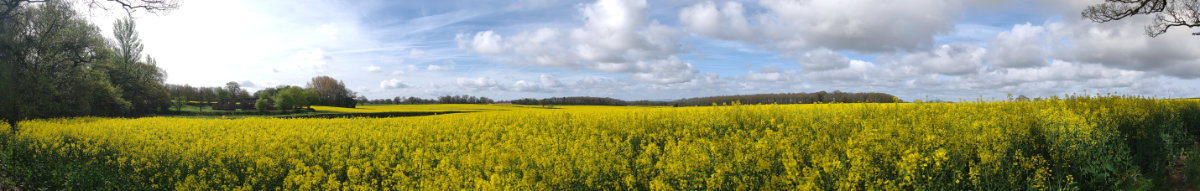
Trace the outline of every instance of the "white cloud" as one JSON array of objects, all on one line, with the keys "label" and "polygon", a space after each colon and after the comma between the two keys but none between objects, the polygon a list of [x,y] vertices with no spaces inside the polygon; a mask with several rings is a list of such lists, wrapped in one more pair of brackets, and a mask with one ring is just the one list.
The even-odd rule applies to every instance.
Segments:
[{"label": "white cloud", "polygon": [[[139,29],[150,53],[170,75],[168,82],[207,86],[221,85],[231,80],[245,83],[246,88],[303,84],[314,75],[332,75],[370,97],[403,95],[434,96],[462,93],[500,98],[580,95],[659,99],[728,94],[834,90],[887,92],[912,98],[923,96],[945,97],[1011,93],[1038,95],[1070,93],[1086,89],[1099,92],[1116,91],[1166,95],[1163,91],[1196,92],[1200,70],[1200,45],[1187,29],[1176,29],[1155,39],[1143,35],[1150,16],[1138,16],[1107,23],[1094,23],[1077,17],[1080,9],[1095,2],[1085,0],[1033,2],[1026,6],[1053,9],[1048,12],[1027,12],[1002,6],[983,7],[983,12],[996,11],[999,18],[962,18],[981,14],[965,11],[979,1],[925,0],[885,3],[867,0],[646,1],[636,0],[600,0],[584,3],[536,0],[530,6],[509,2],[471,2],[480,6],[422,9],[421,13],[363,20],[362,16],[379,15],[377,5],[420,7],[443,3],[374,1],[350,3],[334,1],[236,1],[216,0],[191,2],[170,15],[139,17]],[[109,36],[112,19],[95,22]],[[386,75],[353,75],[364,70]],[[422,88],[402,89],[418,83]]]},{"label": "white cloud", "polygon": [[535,83],[524,81],[526,80],[519,80],[514,83],[513,88],[514,91],[523,92],[539,92],[544,91],[543,87]]},{"label": "white cloud", "polygon": [[[494,57],[494,61],[512,64],[525,64],[572,69],[583,69],[619,73],[647,72],[656,68],[645,62],[668,59],[683,50],[676,40],[681,32],[648,19],[646,13],[648,6],[644,0],[600,0],[594,3],[582,5],[579,9],[583,17],[582,27],[565,30],[545,28],[517,33],[510,38],[505,38],[490,30],[469,34],[457,34],[456,40],[460,48],[472,52]],[[642,74],[636,78],[645,79],[649,77]],[[690,67],[674,67],[678,69],[690,69]],[[689,72],[682,70],[676,72]]]},{"label": "white cloud", "polygon": [[1007,68],[1022,68],[1042,66],[1047,64],[1043,48],[1043,41],[1041,37],[1045,30],[1043,26],[1033,26],[1029,23],[1013,26],[1012,30],[1003,32],[997,35],[990,45],[990,49],[989,58],[991,66]]},{"label": "white cloud", "polygon": [[599,76],[584,76],[576,81],[573,88],[593,90],[609,90],[618,89],[620,84],[617,80],[611,78]]},{"label": "white cloud", "polygon": [[501,88],[498,84],[496,80],[486,77],[480,77],[475,79],[463,78],[458,78],[456,81],[458,86],[466,89],[475,91],[492,90],[498,90]]},{"label": "white cloud", "polygon": [[747,80],[753,81],[770,82],[783,82],[792,81],[794,76],[799,76],[798,71],[794,70],[784,70],[780,68],[773,66],[764,66],[761,71],[757,72],[753,71],[749,71],[743,78]]},{"label": "white cloud", "polygon": [[463,34],[459,34],[456,38],[459,48],[478,53],[485,54],[499,54],[504,53],[505,48],[501,44],[504,38],[489,30],[481,32],[475,34],[474,37],[467,37]]},{"label": "white cloud", "polygon": [[679,20],[692,31],[698,33],[723,39],[753,39],[755,34],[744,14],[745,11],[741,3],[735,2],[726,2],[718,9],[717,5],[711,1],[706,1],[682,9],[679,13]]},{"label": "white cloud", "polygon": [[[138,30],[146,48],[144,53],[156,57],[159,66],[171,74],[167,79],[167,83],[211,86],[221,84],[239,76],[258,76],[268,70],[278,76],[305,76],[334,69],[357,69],[363,66],[336,66],[342,62],[332,62],[332,58],[338,57],[328,51],[352,46],[373,44],[371,36],[363,32],[359,17],[355,10],[360,10],[357,4],[338,2],[309,2],[301,3],[278,1],[241,1],[214,0],[189,2],[172,12],[161,15],[137,14]],[[102,30],[101,34],[111,37],[111,25],[116,18],[124,17],[125,13],[119,9],[107,12],[94,11],[90,20]],[[279,77],[281,81],[288,83],[301,83],[304,79]]]},{"label": "white cloud", "polygon": [[691,81],[699,71],[693,68],[692,65],[674,57],[668,59],[656,61],[652,64],[641,62],[637,63],[638,69],[630,77],[637,80],[658,84],[671,84]]},{"label": "white cloud", "polygon": [[849,66],[850,59],[841,54],[837,53],[825,48],[820,48],[815,50],[807,52],[798,59],[799,64],[806,70],[815,71],[819,71],[844,68]]},{"label": "white cloud", "polygon": [[338,26],[334,23],[327,23],[329,24],[325,24],[321,25],[318,29],[318,32],[329,36],[337,36],[340,31]]},{"label": "white cloud", "polygon": [[987,52],[986,49],[977,46],[964,44],[952,44],[940,46],[936,49],[926,52],[911,53],[903,57],[900,62],[905,65],[915,66],[919,67],[925,71],[948,75],[961,75],[974,73],[980,70],[983,66],[985,56]]},{"label": "white cloud", "polygon": [[718,9],[714,3],[705,1],[683,9],[679,15],[681,22],[694,32],[723,39],[738,40],[753,44],[759,44],[783,52],[791,52],[823,47],[835,50],[848,50],[864,52],[889,52],[899,50],[918,50],[932,45],[934,36],[952,31],[953,23],[964,8],[962,2],[950,0],[919,0],[902,3],[881,3],[871,0],[761,0],[758,5],[766,9],[764,13],[752,16],[747,19],[744,8],[738,3],[728,2]]},{"label": "white cloud", "polygon": [[431,64],[427,66],[427,70],[430,71],[447,71],[455,69],[456,65],[456,63],[452,61],[448,61],[443,65],[437,65]]},{"label": "white cloud", "polygon": [[313,49],[300,50],[289,56],[289,63],[276,67],[276,69],[288,69],[287,66],[295,66],[295,69],[309,70],[320,73],[326,71],[328,64],[334,60],[330,55],[326,55],[324,49],[317,48]]},{"label": "white cloud", "polygon": [[383,89],[397,89],[406,88],[410,87],[407,84],[403,83],[399,80],[393,78],[393,79],[381,81],[379,87]]}]

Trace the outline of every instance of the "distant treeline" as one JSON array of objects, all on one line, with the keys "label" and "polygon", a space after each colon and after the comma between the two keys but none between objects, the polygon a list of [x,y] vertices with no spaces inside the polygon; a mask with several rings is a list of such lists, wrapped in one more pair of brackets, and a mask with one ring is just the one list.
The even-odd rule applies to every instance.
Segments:
[{"label": "distant treeline", "polygon": [[318,97],[310,103],[298,104],[301,105],[318,105],[354,108],[360,101],[355,98],[357,94],[345,87],[344,82],[328,76],[319,76],[313,78],[305,87],[286,85],[282,85],[275,87],[265,88],[251,94],[240,86],[238,82],[229,82],[223,87],[196,87],[189,85],[164,84],[166,91],[172,99],[189,103],[193,103],[201,105],[208,105],[221,99],[234,98],[264,98],[275,99],[282,90],[289,89],[298,89],[304,91],[310,91]]},{"label": "distant treeline", "polygon": [[742,104],[800,104],[823,103],[893,103],[901,101],[895,96],[884,93],[850,93],[837,91],[831,92],[820,91],[813,93],[792,93],[770,94],[738,95],[690,98],[675,101],[672,103],[681,106],[700,106],[738,102]]},{"label": "distant treeline", "polygon": [[176,98],[182,98],[187,101],[200,102],[215,102],[224,98],[253,98],[259,96],[252,95],[245,90],[237,87],[238,86],[232,86],[232,92],[230,87],[195,87],[190,85],[166,84],[166,91],[172,96]]},{"label": "distant treeline", "polygon": [[[554,98],[537,99],[527,98],[509,101],[513,104],[526,105],[607,105],[618,106],[631,105],[629,102],[622,100],[604,97],[552,97]],[[663,102],[660,104],[664,104],[667,102]]]},{"label": "distant treeline", "polygon": [[701,106],[729,104],[736,102],[743,104],[800,104],[823,103],[893,103],[901,101],[896,97],[885,93],[849,93],[837,91],[831,92],[822,91],[811,93],[792,93],[770,94],[737,95],[689,98],[672,101],[650,101],[646,100],[634,101],[626,101],[618,99],[603,97],[557,97],[541,99],[526,98],[509,101],[513,104],[526,105],[601,105],[624,106],[634,105],[647,106]]},{"label": "distant treeline", "polygon": [[467,95],[458,95],[452,96],[446,95],[448,96],[441,96],[436,99],[426,99],[415,97],[402,98],[398,96],[391,99],[378,99],[368,100],[364,103],[371,104],[490,104],[495,102],[495,100],[485,97],[479,97]]}]

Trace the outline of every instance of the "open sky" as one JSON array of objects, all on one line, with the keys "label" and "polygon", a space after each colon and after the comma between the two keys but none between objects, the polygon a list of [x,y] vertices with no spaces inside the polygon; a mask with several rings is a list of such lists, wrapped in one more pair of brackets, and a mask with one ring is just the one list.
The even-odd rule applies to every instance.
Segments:
[{"label": "open sky", "polygon": [[[1035,96],[1108,93],[1166,97],[1200,97],[1200,36],[1191,35],[1196,29],[1176,28],[1154,39],[1144,35],[1144,28],[1152,16],[1140,16],[1110,23],[1094,23],[1079,16],[1084,7],[1102,0],[913,0],[891,1],[867,0],[769,0],[747,1],[646,0],[448,0],[428,1],[406,0],[321,1],[293,0],[190,0],[168,15],[135,14],[146,50],[168,74],[167,83],[218,87],[232,80],[251,90],[280,85],[303,85],[314,76],[327,75],[344,81],[353,90],[372,99],[413,96],[426,97],[467,94],[500,99],[587,96],[658,100],[735,94],[832,91],[891,93],[905,99],[1003,99],[1007,94]],[[93,21],[108,34],[118,13],[92,13]]]}]

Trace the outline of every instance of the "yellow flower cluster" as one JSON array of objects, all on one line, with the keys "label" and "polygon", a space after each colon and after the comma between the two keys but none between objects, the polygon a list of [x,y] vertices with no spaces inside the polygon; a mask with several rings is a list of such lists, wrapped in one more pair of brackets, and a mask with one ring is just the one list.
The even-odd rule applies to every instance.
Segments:
[{"label": "yellow flower cluster", "polygon": [[[76,171],[97,171],[108,175],[54,188],[80,186],[125,189],[226,190],[411,190],[415,189],[556,190],[602,189],[675,190],[932,190],[1103,189],[1139,184],[1147,165],[1157,165],[1177,148],[1193,141],[1200,117],[1200,102],[1119,97],[1072,97],[1030,102],[770,105],[743,105],[677,108],[657,107],[563,106],[551,109],[490,105],[459,105],[430,109],[488,111],[434,116],[387,118],[293,119],[87,118],[24,121],[21,133],[5,138],[13,151],[8,162],[20,171],[23,166],[74,165]],[[368,106],[357,110],[388,111],[415,111],[423,108],[418,106]],[[1161,150],[1145,150],[1140,144],[1156,144]]]}]

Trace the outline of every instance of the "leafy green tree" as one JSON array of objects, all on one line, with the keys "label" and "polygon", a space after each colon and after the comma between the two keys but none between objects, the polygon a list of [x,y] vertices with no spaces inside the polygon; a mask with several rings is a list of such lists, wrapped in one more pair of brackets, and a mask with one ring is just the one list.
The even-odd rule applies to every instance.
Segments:
[{"label": "leafy green tree", "polygon": [[310,90],[292,86],[280,88],[275,96],[275,102],[277,107],[282,110],[286,110],[295,109],[301,107],[307,107],[311,110],[311,105],[317,104],[320,100],[318,94]]},{"label": "leafy green tree", "polygon": [[270,106],[269,101],[267,101],[267,98],[263,97],[262,97],[257,100],[256,101],[255,105],[256,109],[260,111],[260,112],[264,112],[268,110]]},{"label": "leafy green tree", "polygon": [[301,89],[300,93],[298,97],[301,101],[299,105],[301,106],[305,106],[306,108],[311,109],[311,106],[320,102],[320,98],[319,98],[318,94],[313,91],[305,89]]},{"label": "leafy green tree", "polygon": [[213,90],[215,91],[216,99],[221,99],[232,98],[231,95],[231,94],[228,90],[220,88]]},{"label": "leafy green tree", "polygon": [[296,108],[301,102],[299,95],[302,89],[298,88],[284,88],[277,93],[275,97],[275,102],[277,107],[281,110],[292,110]]},{"label": "leafy green tree", "polygon": [[175,107],[176,111],[177,111],[181,112],[183,107],[188,103],[188,101],[186,97],[184,97],[180,96],[175,98],[172,103],[172,106]]},{"label": "leafy green tree", "polygon": [[67,3],[58,1],[47,1],[42,3],[24,6],[16,6],[0,19],[0,66],[0,77],[6,78],[0,81],[0,109],[0,117],[10,125],[14,132],[19,132],[17,128],[20,120],[34,118],[62,117],[88,115],[122,115],[129,110],[131,103],[122,98],[120,90],[114,87],[102,67],[115,53],[109,49],[98,28],[90,23]]},{"label": "leafy green tree", "polygon": [[116,54],[111,60],[111,66],[105,67],[108,71],[111,82],[122,90],[122,98],[131,101],[133,107],[130,114],[139,115],[149,114],[165,109],[170,106],[170,97],[167,93],[165,86],[165,72],[156,66],[156,61],[151,57],[147,56],[144,63],[141,54],[144,47],[136,30],[136,23],[129,17],[116,21],[113,25],[115,39],[113,44]]}]

